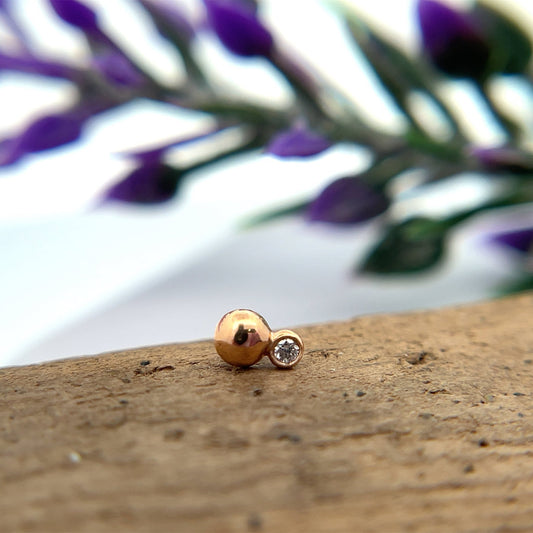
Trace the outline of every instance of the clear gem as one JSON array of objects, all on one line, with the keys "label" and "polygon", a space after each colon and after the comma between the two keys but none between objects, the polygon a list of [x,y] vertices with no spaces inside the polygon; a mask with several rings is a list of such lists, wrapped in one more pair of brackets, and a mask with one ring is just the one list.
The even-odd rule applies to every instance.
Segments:
[{"label": "clear gem", "polygon": [[273,353],[274,357],[279,361],[284,364],[290,364],[295,361],[298,357],[300,353],[300,347],[293,339],[286,338],[278,342],[274,348]]}]

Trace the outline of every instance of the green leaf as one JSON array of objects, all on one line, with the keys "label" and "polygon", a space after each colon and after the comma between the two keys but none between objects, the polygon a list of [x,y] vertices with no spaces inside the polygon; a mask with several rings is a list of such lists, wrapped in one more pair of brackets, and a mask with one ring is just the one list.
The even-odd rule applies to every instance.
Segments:
[{"label": "green leaf", "polygon": [[502,285],[496,289],[496,296],[506,296],[517,293],[522,292],[533,290],[533,273],[526,273],[517,279]]},{"label": "green leaf", "polygon": [[416,59],[410,58],[402,49],[389,40],[380,35],[352,11],[348,11],[344,8],[340,8],[341,13],[347,25],[351,35],[371,66],[384,87],[389,93],[399,108],[408,119],[416,130],[423,130],[409,108],[408,97],[414,91],[419,91],[428,96],[444,115],[455,132],[459,132],[460,128],[454,116],[437,94],[432,87],[431,78],[426,69],[425,64]]},{"label": "green leaf", "polygon": [[514,74],[520,74],[526,71],[532,55],[532,45],[529,35],[512,19],[492,6],[484,2],[477,1],[474,5],[472,12],[474,19],[480,24],[492,46],[492,53],[490,61],[490,71],[495,73]]},{"label": "green leaf", "polygon": [[170,42],[179,53],[183,61],[186,70],[189,76],[193,79],[204,84],[206,80],[204,74],[195,57],[192,48],[190,40],[185,32],[181,31],[173,22],[172,18],[167,17],[165,11],[173,8],[158,7],[157,3],[146,2],[142,1],[141,5],[150,17],[154,25],[162,36]]},{"label": "green leaf", "polygon": [[420,217],[410,219],[397,225],[390,226],[382,239],[366,258],[358,269],[359,272],[385,275],[414,273],[428,269],[437,265],[444,256],[448,225],[440,221]]},{"label": "green leaf", "polygon": [[440,160],[452,162],[460,162],[464,157],[464,146],[461,144],[450,142],[444,142],[436,141],[426,136],[415,130],[411,130],[406,133],[404,137],[407,143],[412,147],[424,153],[432,156]]},{"label": "green leaf", "polygon": [[424,88],[425,84],[420,74],[406,55],[397,47],[390,42],[381,37],[359,18],[352,13],[344,15],[351,35],[381,82],[398,106],[410,120],[415,121],[410,112],[407,105],[407,96],[411,90]]}]

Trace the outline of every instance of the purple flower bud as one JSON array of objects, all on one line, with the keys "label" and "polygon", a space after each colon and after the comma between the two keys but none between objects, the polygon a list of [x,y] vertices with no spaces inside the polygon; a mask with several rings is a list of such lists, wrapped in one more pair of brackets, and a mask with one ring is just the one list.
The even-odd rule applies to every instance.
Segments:
[{"label": "purple flower bud", "polygon": [[432,63],[439,69],[450,76],[480,80],[486,75],[489,67],[490,49],[489,45],[467,14],[456,10],[435,0],[418,0],[418,17],[424,48]]},{"label": "purple flower bud", "polygon": [[475,147],[470,150],[470,154],[474,157],[483,169],[492,172],[506,172],[516,174],[529,174],[533,172],[533,156],[526,152],[511,147],[501,146],[502,147],[484,148]]},{"label": "purple flower bud", "polygon": [[136,168],[122,180],[110,188],[104,196],[104,201],[109,200],[143,204],[151,204],[165,202],[174,196],[187,170],[177,169],[163,163],[163,158],[168,150],[175,147],[180,147],[204,139],[226,128],[217,126],[209,131],[177,139],[163,145],[147,150],[124,153],[124,155],[133,159],[136,164]]},{"label": "purple flower bud", "polygon": [[331,142],[324,137],[309,130],[304,127],[298,126],[277,134],[270,142],[266,148],[266,152],[282,158],[295,157],[309,157],[320,153],[331,147]]},{"label": "purple flower bud", "polygon": [[490,239],[491,242],[514,250],[523,253],[533,252],[533,227],[527,228],[505,232],[493,235]]},{"label": "purple flower bud", "polygon": [[182,176],[182,172],[176,169],[155,160],[151,160],[145,164],[142,164],[138,166],[123,179],[111,187],[104,195],[104,201],[116,201],[128,203],[145,204],[153,204],[165,202],[169,200],[175,195]]},{"label": "purple flower bud", "polygon": [[358,176],[340,178],[328,185],[310,205],[308,213],[309,221],[321,221],[336,224],[354,224],[366,221],[383,213],[389,208],[390,201],[384,193],[368,184]]},{"label": "purple flower bud", "polygon": [[149,76],[137,66],[117,44],[105,33],[99,27],[96,13],[78,0],[49,0],[57,15],[69,24],[83,31],[93,53],[93,64],[104,76],[110,82],[118,85],[134,87],[146,80]]},{"label": "purple flower bud", "polygon": [[95,68],[110,82],[119,86],[132,87],[136,87],[140,85],[144,82],[144,78],[140,73],[124,55],[124,54],[115,50],[109,50],[94,57],[92,62]]},{"label": "purple flower bud", "polygon": [[18,148],[28,153],[43,151],[63,145],[77,140],[80,136],[84,120],[72,114],[66,114],[49,115],[41,118],[34,122],[18,139]]},{"label": "purple flower bud", "polygon": [[75,141],[80,137],[83,125],[87,117],[83,115],[71,113],[49,115],[40,118],[34,122],[18,136],[13,138],[4,140],[0,146],[0,166],[6,166],[14,163],[20,159],[26,154],[40,152],[61,146]]},{"label": "purple flower bud", "polygon": [[76,0],[49,0],[50,4],[58,16],[67,23],[78,28],[87,33],[99,33],[100,31],[98,25],[96,13],[91,9],[82,3]]},{"label": "purple flower bud", "polygon": [[273,48],[273,39],[269,31],[259,21],[254,10],[246,3],[241,0],[203,0],[206,8],[209,24],[220,40],[230,51],[237,55],[244,56],[262,56],[269,57]]}]

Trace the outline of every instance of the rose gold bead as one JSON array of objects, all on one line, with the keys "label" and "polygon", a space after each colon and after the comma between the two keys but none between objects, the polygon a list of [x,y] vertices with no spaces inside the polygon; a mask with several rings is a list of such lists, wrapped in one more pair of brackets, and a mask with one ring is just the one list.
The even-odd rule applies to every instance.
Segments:
[{"label": "rose gold bead", "polygon": [[271,343],[271,331],[265,319],[254,311],[243,309],[237,309],[224,315],[217,325],[214,337],[216,350],[222,359],[235,366],[246,367],[256,363],[269,351]]}]

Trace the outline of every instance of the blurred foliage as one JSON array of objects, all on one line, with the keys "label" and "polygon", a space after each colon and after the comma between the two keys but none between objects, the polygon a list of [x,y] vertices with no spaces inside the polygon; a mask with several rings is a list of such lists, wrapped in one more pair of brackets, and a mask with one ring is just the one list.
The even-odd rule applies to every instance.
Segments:
[{"label": "blurred foliage", "polygon": [[[78,140],[86,124],[96,116],[138,98],[149,99],[211,117],[214,126],[195,138],[180,138],[152,151],[130,154],[136,167],[105,193],[104,200],[146,204],[166,202],[179,194],[181,182],[198,168],[242,153],[263,151],[279,158],[312,157],[341,142],[365,146],[373,155],[368,170],[337,177],[317,196],[248,220],[247,227],[294,214],[328,224],[360,224],[372,219],[381,229],[381,236],[355,271],[376,275],[417,273],[437,266],[446,255],[447,246],[456,227],[473,216],[521,204],[532,207],[533,154],[528,150],[527,125],[515,122],[492,98],[491,85],[495,79],[512,76],[532,86],[531,69],[532,44],[530,34],[517,21],[493,6],[477,0],[468,9],[458,10],[438,0],[417,0],[417,13],[420,32],[420,52],[411,55],[371,26],[360,14],[340,3],[331,7],[346,26],[348,33],[405,119],[406,129],[398,135],[386,133],[362,117],[342,92],[285,51],[261,19],[259,2],[247,0],[203,0],[204,20],[192,21],[180,10],[179,3],[168,0],[135,0],[150,18],[155,28],[181,56],[187,76],[180,87],[165,87],[145,70],[103,30],[97,13],[79,0],[48,0],[52,10],[65,23],[77,29],[84,37],[93,57],[88,66],[53,61],[40,55],[31,45],[13,10],[14,0],[0,1],[0,13],[17,44],[14,49],[0,48],[0,69],[68,80],[76,90],[77,98],[72,106],[52,116],[44,116],[22,129],[18,134],[0,141],[0,166],[15,165],[27,155]],[[210,82],[209,69],[195,54],[195,41],[203,32],[213,32],[226,49],[246,61],[248,57],[260,57],[288,82],[293,94],[292,102],[284,107],[259,106],[254,101],[229,97]],[[466,212],[452,214],[445,219],[423,218],[393,209],[399,198],[392,184],[412,168],[423,171],[415,192],[422,194],[436,181],[447,182],[464,172],[477,172],[487,180],[501,177],[500,194]],[[455,79],[466,80],[476,89],[507,140],[500,146],[476,147],[461,126],[462,111],[441,98],[440,85]],[[204,160],[189,166],[171,166],[165,158],[168,149],[187,143],[202,143],[204,139],[230,129],[240,131],[240,142],[233,147],[208,153]],[[449,132],[445,139],[428,130],[412,102],[413,95],[423,95],[439,111]],[[512,287],[531,287],[532,242],[521,248],[515,255],[520,282]],[[503,239],[492,239],[499,246]]]}]

